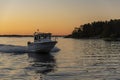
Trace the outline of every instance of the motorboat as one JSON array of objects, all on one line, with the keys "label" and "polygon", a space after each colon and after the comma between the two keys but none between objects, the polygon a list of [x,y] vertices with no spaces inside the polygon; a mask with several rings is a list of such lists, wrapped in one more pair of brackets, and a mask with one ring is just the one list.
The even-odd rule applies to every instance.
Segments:
[{"label": "motorboat", "polygon": [[34,35],[34,42],[30,42],[29,40],[28,45],[28,49],[29,51],[38,52],[42,52],[49,53],[55,46],[57,42],[55,37],[53,41],[52,36],[52,34],[50,33],[45,33],[35,32]]}]

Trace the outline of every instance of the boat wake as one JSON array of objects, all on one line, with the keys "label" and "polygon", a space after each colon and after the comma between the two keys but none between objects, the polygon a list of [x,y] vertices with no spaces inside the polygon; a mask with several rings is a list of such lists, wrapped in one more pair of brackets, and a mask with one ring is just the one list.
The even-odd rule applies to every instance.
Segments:
[{"label": "boat wake", "polygon": [[[22,46],[12,45],[0,44],[0,52],[5,53],[34,53],[30,51],[29,51],[27,46]],[[60,49],[56,47],[52,49],[51,52],[58,52]]]}]

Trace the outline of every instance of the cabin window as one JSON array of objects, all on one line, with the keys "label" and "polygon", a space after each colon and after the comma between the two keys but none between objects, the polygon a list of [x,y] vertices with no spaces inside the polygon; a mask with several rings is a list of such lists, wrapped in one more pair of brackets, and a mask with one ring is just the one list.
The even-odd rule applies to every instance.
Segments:
[{"label": "cabin window", "polygon": [[34,39],[37,40],[37,37],[35,35]]}]

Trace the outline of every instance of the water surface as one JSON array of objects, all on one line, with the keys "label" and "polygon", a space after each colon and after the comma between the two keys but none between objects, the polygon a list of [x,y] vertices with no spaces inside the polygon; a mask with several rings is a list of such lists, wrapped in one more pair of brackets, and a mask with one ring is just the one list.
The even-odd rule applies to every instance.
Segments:
[{"label": "water surface", "polygon": [[[33,41],[32,37],[26,37],[18,38],[12,37],[14,38],[4,37],[0,37],[0,80],[119,80],[120,78],[120,53],[120,42],[106,42],[102,40],[96,39],[87,39],[89,40],[83,39],[78,40],[76,39],[70,39],[58,38],[58,44],[55,46],[58,47],[54,49],[50,54],[32,53],[27,52],[27,45],[27,41]],[[59,47],[60,51],[56,51]]]}]

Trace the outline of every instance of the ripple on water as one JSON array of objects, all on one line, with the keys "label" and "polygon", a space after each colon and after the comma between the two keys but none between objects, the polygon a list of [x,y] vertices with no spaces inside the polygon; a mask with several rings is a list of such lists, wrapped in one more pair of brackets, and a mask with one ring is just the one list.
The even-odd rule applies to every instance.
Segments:
[{"label": "ripple on water", "polygon": [[[15,44],[7,45],[0,45],[0,79],[3,80],[119,80],[120,78],[120,52],[119,54],[120,48],[120,43],[118,42],[107,42],[100,40],[92,39],[94,40],[86,40],[68,39],[64,39],[60,38],[57,45],[61,50],[58,52],[53,53],[53,52],[47,55],[40,54],[36,54],[25,52],[23,51],[27,48],[24,47],[24,45],[20,46],[12,46]],[[14,52],[8,53],[6,52],[13,51],[15,50],[17,51],[21,50],[22,54]],[[25,41],[21,43],[23,44],[24,43],[26,44],[25,40],[23,40],[25,38],[21,38],[18,40],[22,40]],[[17,41],[18,39],[17,40],[13,38],[13,39]],[[28,38],[25,39],[28,40]]]}]

